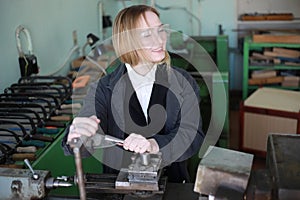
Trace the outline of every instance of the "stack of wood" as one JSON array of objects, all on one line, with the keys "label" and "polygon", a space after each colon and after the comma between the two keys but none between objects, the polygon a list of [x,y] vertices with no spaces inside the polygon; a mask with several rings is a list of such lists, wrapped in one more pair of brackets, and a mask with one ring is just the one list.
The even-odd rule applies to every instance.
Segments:
[{"label": "stack of wood", "polygon": [[249,77],[248,84],[251,85],[270,85],[275,84],[279,85],[279,84],[284,87],[299,87],[300,85],[300,77],[291,75],[290,76],[286,76],[276,75],[278,74],[276,70],[256,70],[252,72],[251,77],[250,79]]},{"label": "stack of wood", "polygon": [[284,76],[283,79],[282,83],[281,83],[283,87],[299,87],[300,85],[300,77],[298,76]]},{"label": "stack of wood", "polygon": [[[277,65],[300,66],[300,50],[296,49],[281,48],[277,47],[271,48],[265,48],[263,52],[252,52],[250,57],[250,61],[251,65],[271,65],[269,66]],[[251,76],[248,82],[249,85],[257,85],[276,84],[280,84],[285,87],[298,87],[299,85],[300,77],[296,75],[282,75],[279,70],[267,69],[262,70],[256,70],[252,71]]]},{"label": "stack of wood", "polygon": [[294,18],[294,17],[293,13],[246,13],[241,15],[240,18],[243,21],[264,21],[269,20],[273,21],[274,20],[293,20]]},{"label": "stack of wood", "polygon": [[274,64],[280,64],[294,66],[300,66],[300,52],[299,50],[283,48],[273,47],[271,51],[266,49],[263,53],[264,55],[273,59]]},{"label": "stack of wood", "polygon": [[252,71],[251,76],[251,78],[249,78],[248,83],[250,85],[261,85],[274,84],[278,84],[282,83],[284,79],[282,76],[278,76],[276,70],[268,70],[263,69],[265,70],[256,70]]},{"label": "stack of wood", "polygon": [[252,52],[251,56],[250,57],[250,64],[253,65],[257,64],[262,65],[271,65],[275,64],[280,65],[299,66],[300,66],[300,50],[294,49],[281,48],[277,47],[272,47],[274,48],[265,48],[263,52]]},{"label": "stack of wood", "polygon": [[277,29],[252,29],[251,31],[252,37],[252,41],[255,43],[276,43],[295,44],[300,44],[300,30],[299,28],[291,29],[287,29],[279,28]]}]

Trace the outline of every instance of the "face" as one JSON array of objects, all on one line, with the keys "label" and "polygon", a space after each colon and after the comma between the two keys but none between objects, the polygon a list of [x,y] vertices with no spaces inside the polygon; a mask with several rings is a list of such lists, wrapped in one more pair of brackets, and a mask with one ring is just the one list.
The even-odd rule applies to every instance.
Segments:
[{"label": "face", "polygon": [[148,10],[145,14],[145,19],[142,17],[139,24],[138,29],[138,37],[139,37],[142,48],[138,50],[138,54],[142,55],[143,53],[146,57],[148,62],[156,63],[159,62],[165,58],[165,54],[167,38],[167,25],[162,24],[160,20],[156,14]]}]

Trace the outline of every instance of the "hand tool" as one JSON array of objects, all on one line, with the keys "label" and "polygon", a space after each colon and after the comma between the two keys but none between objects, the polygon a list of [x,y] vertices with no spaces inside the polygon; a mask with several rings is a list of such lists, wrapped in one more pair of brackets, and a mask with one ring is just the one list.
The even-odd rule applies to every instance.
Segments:
[{"label": "hand tool", "polygon": [[41,105],[33,103],[29,103],[19,102],[18,99],[14,99],[17,101],[13,103],[9,102],[0,102],[0,112],[6,112],[19,113],[23,113],[27,114],[37,121],[38,125],[42,125],[43,124],[43,120],[47,119],[47,112],[45,108]]},{"label": "hand tool", "polygon": [[[111,147],[118,145],[121,146],[124,142],[124,140],[108,135],[100,134],[98,133],[91,137],[79,137],[82,139],[82,140],[85,147],[86,148],[91,150],[95,149],[99,149]],[[83,139],[81,138],[85,138]]]},{"label": "hand tool", "polygon": [[32,146],[22,147],[20,146],[16,148],[16,151],[20,153],[35,153],[37,150],[38,149],[34,146]]},{"label": "hand tool", "polygon": [[72,80],[69,78],[65,76],[29,76],[27,77],[21,77],[18,81],[18,83],[31,82],[31,83],[36,82],[51,82],[56,84],[60,84],[64,87],[66,91],[65,92],[66,95],[70,95],[72,92]]},{"label": "hand tool", "polygon": [[58,108],[60,104],[60,100],[58,99],[54,96],[49,94],[43,93],[38,93],[26,92],[12,93],[8,93],[8,91],[5,92],[7,93],[4,93],[0,94],[1,99],[4,98],[11,98],[16,97],[20,99],[21,100],[25,101],[25,102],[30,100],[32,97],[42,99],[48,100],[53,106],[53,107]]},{"label": "hand tool", "polygon": [[11,146],[1,142],[0,143],[1,156],[0,163],[3,164],[11,164],[15,162],[13,161],[21,161],[25,159],[35,160],[36,159],[35,155],[36,149],[37,148],[32,146],[30,147],[17,147],[16,149],[16,146],[11,147]]},{"label": "hand tool", "polygon": [[81,107],[82,107],[80,103],[73,103],[69,104],[63,104],[59,107],[62,109],[81,109]]},{"label": "hand tool", "polygon": [[59,116],[52,116],[51,115],[50,120],[55,121],[65,121],[66,122],[71,120],[73,118],[69,115],[63,115]]},{"label": "hand tool", "polygon": [[22,138],[25,140],[30,140],[28,139],[35,140],[39,140],[49,142],[53,141],[54,139],[51,137],[35,134],[34,135],[30,133],[27,133],[26,130],[23,125],[22,125],[18,122],[8,120],[4,120],[0,119],[0,125],[3,124],[1,125],[6,124],[8,124],[16,126],[21,129],[22,134]]},{"label": "hand tool", "polygon": [[43,93],[50,94],[63,101],[64,95],[60,89],[54,86],[52,86],[46,83],[43,84],[39,83],[31,84],[33,83],[27,84],[23,83],[21,84],[17,84],[15,83],[5,89],[6,92],[10,91],[10,93],[23,93],[25,92],[37,94],[35,93]]},{"label": "hand tool", "polygon": [[27,159],[32,160],[30,161],[36,160],[36,156],[35,153],[16,153],[12,154],[12,160],[17,161],[21,161],[25,159]]}]

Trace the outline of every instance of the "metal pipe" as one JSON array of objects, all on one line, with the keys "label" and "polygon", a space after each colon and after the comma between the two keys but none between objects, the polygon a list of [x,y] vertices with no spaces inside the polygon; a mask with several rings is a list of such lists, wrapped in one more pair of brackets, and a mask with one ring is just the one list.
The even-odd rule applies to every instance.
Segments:
[{"label": "metal pipe", "polygon": [[142,153],[144,154],[140,154],[141,161],[142,165],[146,166],[149,165],[150,161],[150,154],[146,153]]},{"label": "metal pipe", "polygon": [[193,18],[197,21],[198,25],[198,29],[199,27],[198,32],[200,33],[198,33],[200,36],[201,32],[201,23],[200,19],[186,8],[185,7],[173,6],[164,7],[157,4],[155,4],[156,7],[162,10],[166,10],[177,9],[183,10]]},{"label": "metal pipe", "polygon": [[102,20],[103,14],[103,5],[102,1],[99,1],[98,4],[98,15],[99,25],[98,23],[99,27],[99,31],[100,41],[103,41],[103,34],[104,36],[103,29],[103,18]]},{"label": "metal pipe", "polygon": [[73,138],[70,143],[70,147],[72,148],[74,155],[75,164],[76,170],[76,179],[73,181],[78,184],[78,187],[80,195],[80,200],[86,200],[86,195],[84,177],[83,173],[82,162],[80,153],[80,149],[83,143],[81,138]]},{"label": "metal pipe", "polygon": [[19,25],[16,30],[15,35],[17,43],[17,48],[20,58],[22,55],[23,57],[25,53],[23,51],[21,45],[20,37],[20,33],[23,32],[25,35],[27,40],[28,46],[28,54],[32,54],[33,51],[32,46],[32,42],[30,34],[28,30],[29,29],[26,29],[23,25]]},{"label": "metal pipe", "polygon": [[86,196],[85,187],[84,179],[82,165],[80,151],[80,147],[74,147],[73,150],[75,160],[76,170],[78,186],[80,195],[80,200],[86,200]]}]

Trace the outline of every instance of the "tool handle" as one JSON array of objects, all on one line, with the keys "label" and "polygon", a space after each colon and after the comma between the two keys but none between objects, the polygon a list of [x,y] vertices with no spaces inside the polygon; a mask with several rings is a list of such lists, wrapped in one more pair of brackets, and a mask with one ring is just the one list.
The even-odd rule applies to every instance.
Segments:
[{"label": "tool handle", "polygon": [[59,116],[54,116],[50,117],[50,120],[55,121],[70,121],[72,119],[70,115],[63,115]]},{"label": "tool handle", "polygon": [[45,142],[36,140],[27,140],[29,141],[22,140],[22,141],[21,145],[24,146],[32,146],[41,147],[45,147],[46,143],[45,145]]},{"label": "tool handle", "polygon": [[35,153],[37,150],[38,149],[34,146],[29,146],[25,147],[17,147],[16,150],[18,153]]},{"label": "tool handle", "polygon": [[57,128],[37,128],[37,133],[44,134],[57,134],[59,131],[59,129]]},{"label": "tool handle", "polygon": [[66,126],[65,122],[66,124],[66,122],[57,121],[53,121],[49,120],[45,122],[45,126],[54,126],[58,128],[65,128]]},{"label": "tool handle", "polygon": [[36,159],[36,157],[34,153],[14,153],[16,154],[12,154],[12,159],[15,161],[23,161],[25,159],[31,160],[31,161]]},{"label": "tool handle", "polygon": [[122,144],[124,143],[124,140],[122,139],[117,138],[109,135],[105,135],[104,139],[107,141],[109,141]]},{"label": "tool handle", "polygon": [[59,107],[62,109],[81,109],[81,107],[82,107],[80,103],[74,103],[70,104],[63,104]]},{"label": "tool handle", "polygon": [[47,142],[51,142],[55,139],[54,138],[47,136],[40,135],[36,134],[32,135],[29,135],[29,139],[36,140],[38,140]]}]

